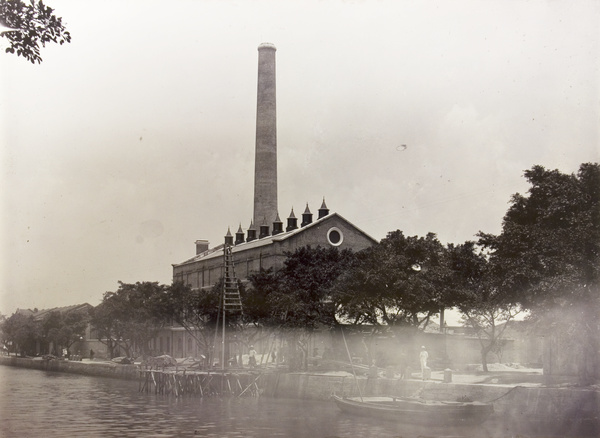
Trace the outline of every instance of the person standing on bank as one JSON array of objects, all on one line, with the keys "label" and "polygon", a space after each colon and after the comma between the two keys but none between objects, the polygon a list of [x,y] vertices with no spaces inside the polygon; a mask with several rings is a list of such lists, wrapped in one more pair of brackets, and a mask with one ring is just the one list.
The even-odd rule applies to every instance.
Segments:
[{"label": "person standing on bank", "polygon": [[256,365],[256,351],[252,345],[250,345],[249,350],[249,361],[248,363],[250,367],[254,368]]},{"label": "person standing on bank", "polygon": [[426,350],[425,346],[422,346],[421,349],[419,357],[420,359],[421,370],[422,374],[422,378],[425,379],[425,370],[427,369],[427,365],[428,353]]}]

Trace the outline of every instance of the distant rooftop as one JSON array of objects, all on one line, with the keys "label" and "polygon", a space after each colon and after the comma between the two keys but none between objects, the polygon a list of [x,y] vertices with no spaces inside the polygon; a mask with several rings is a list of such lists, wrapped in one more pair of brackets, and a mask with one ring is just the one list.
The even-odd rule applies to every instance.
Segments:
[{"label": "distant rooftop", "polygon": [[34,310],[28,309],[17,309],[15,313],[18,313],[25,316],[33,316],[37,320],[41,319],[46,315],[52,312],[68,313],[68,312],[81,310],[92,307],[91,305],[87,303],[80,304],[67,306],[44,309],[39,310],[35,309]]}]

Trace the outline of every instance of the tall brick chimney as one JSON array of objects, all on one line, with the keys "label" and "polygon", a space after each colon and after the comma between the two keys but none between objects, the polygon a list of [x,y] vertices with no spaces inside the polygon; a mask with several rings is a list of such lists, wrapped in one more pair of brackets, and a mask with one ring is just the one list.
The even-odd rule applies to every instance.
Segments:
[{"label": "tall brick chimney", "polygon": [[269,43],[263,43],[258,48],[258,76],[257,99],[256,135],[255,158],[254,203],[253,224],[260,224],[265,223],[270,224],[276,220],[277,212],[277,143],[276,120],[276,70],[275,55],[276,49],[274,45]]}]

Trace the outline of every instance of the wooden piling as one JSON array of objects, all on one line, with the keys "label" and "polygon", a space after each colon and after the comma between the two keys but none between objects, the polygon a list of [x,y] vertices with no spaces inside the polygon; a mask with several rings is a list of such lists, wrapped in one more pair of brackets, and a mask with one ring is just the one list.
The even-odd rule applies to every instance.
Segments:
[{"label": "wooden piling", "polygon": [[155,369],[151,367],[139,369],[139,379],[138,390],[142,393],[151,393],[163,395],[172,395],[176,397],[189,396],[197,396],[201,397],[210,396],[258,396],[261,392],[258,383],[262,374],[238,372],[197,371],[186,369]]}]

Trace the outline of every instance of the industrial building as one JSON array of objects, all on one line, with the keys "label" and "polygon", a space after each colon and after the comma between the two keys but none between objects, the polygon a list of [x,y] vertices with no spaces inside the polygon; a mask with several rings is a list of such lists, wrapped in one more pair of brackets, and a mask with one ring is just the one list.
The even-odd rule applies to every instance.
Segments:
[{"label": "industrial building", "polygon": [[[257,100],[254,188],[254,205],[253,219],[245,233],[240,225],[234,236],[229,229],[225,237],[233,246],[232,251],[237,278],[243,280],[251,273],[270,268],[276,269],[282,266],[288,252],[293,252],[300,247],[309,246],[334,247],[359,251],[377,243],[374,239],[339,214],[330,212],[324,198],[315,221],[308,204],[301,216],[300,225],[292,208],[285,225],[280,219],[277,201],[277,137],[276,114],[276,80],[275,45],[268,43],[259,45]],[[223,248],[225,242],[221,242],[211,249],[207,240],[196,240],[196,254],[187,260],[173,265],[173,280],[183,282],[193,288],[210,288],[223,277]]]},{"label": "industrial building", "polygon": [[[341,215],[330,211],[323,199],[315,219],[308,205],[298,219],[292,207],[284,225],[279,215],[277,196],[277,135],[276,112],[276,47],[269,43],[263,43],[258,48],[257,105],[254,186],[254,209],[251,222],[245,232],[240,225],[234,235],[228,228],[223,241],[211,247],[207,240],[195,240],[195,254],[185,261],[173,264],[173,281],[181,281],[194,289],[210,289],[225,276],[224,251],[226,246],[231,248],[230,256],[234,261],[236,278],[243,281],[251,274],[270,267],[275,270],[282,267],[287,255],[302,247],[332,247],[360,251],[376,243],[374,239]],[[177,357],[200,356],[200,352],[191,335],[181,327],[174,326],[163,330],[153,342],[152,349]]]}]

